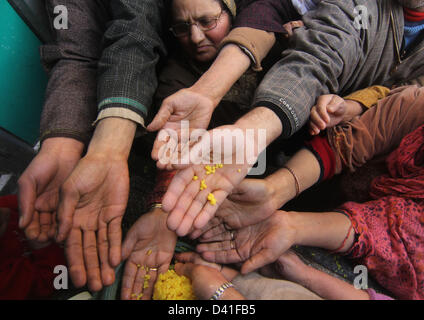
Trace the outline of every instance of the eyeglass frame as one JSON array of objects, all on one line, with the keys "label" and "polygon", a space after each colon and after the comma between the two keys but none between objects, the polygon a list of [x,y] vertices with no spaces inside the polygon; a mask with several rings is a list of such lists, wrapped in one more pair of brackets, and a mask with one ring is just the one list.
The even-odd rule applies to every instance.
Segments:
[{"label": "eyeglass frame", "polygon": [[[218,21],[219,21],[222,15],[225,11],[226,10],[221,9],[221,11],[218,16],[210,19],[215,21],[215,25],[211,28],[208,28],[204,29],[200,26],[199,25],[199,21],[193,22],[195,23],[184,22],[178,23],[174,25],[169,28],[169,31],[171,31],[175,37],[183,37],[189,35],[191,32],[191,26],[196,25],[197,28],[203,32],[208,31],[215,29],[218,25]],[[188,28],[188,32],[181,35],[177,35],[175,31],[174,32],[174,27],[178,25],[186,25],[190,28]]]}]

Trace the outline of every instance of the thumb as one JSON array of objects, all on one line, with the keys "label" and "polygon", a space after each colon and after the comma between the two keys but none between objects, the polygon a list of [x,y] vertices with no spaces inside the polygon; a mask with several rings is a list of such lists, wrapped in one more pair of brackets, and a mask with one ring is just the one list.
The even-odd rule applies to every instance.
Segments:
[{"label": "thumb", "polygon": [[242,265],[241,272],[243,274],[247,274],[268,264],[274,261],[272,252],[268,249],[262,249],[261,251],[251,257]]},{"label": "thumb", "polygon": [[34,205],[36,198],[36,186],[33,180],[27,179],[20,179],[18,183],[19,184],[18,203],[19,211],[20,213],[19,226],[22,230],[27,227],[32,219],[33,214],[35,209]]},{"label": "thumb", "polygon": [[158,112],[152,121],[147,127],[146,129],[151,132],[154,132],[159,130],[163,128],[169,119],[173,112],[173,110],[172,106],[171,106],[165,102],[164,102],[160,108]]},{"label": "thumb", "polygon": [[60,200],[57,212],[58,224],[59,224],[58,229],[58,233],[56,239],[57,242],[61,242],[65,240],[72,227],[73,217],[75,210],[79,200],[79,195],[77,191],[71,191],[71,189],[64,184],[60,192]]},{"label": "thumb", "polygon": [[127,235],[122,245],[122,260],[127,260],[133,250],[135,245],[137,241],[137,237],[136,232],[133,232],[133,230],[130,230]]},{"label": "thumb", "polygon": [[179,276],[183,275],[190,279],[192,279],[192,271],[194,264],[192,263],[176,263],[174,269],[175,267],[175,271]]}]

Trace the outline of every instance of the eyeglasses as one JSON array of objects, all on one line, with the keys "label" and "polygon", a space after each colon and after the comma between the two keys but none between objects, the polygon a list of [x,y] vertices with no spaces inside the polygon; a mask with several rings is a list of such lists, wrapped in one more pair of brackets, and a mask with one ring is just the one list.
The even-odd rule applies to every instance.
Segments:
[{"label": "eyeglasses", "polygon": [[191,33],[191,27],[192,25],[196,25],[201,31],[208,31],[213,29],[216,27],[221,16],[224,11],[221,11],[219,15],[218,16],[213,18],[207,17],[202,18],[193,23],[185,22],[179,23],[172,26],[169,30],[177,37],[182,37],[187,35]]}]

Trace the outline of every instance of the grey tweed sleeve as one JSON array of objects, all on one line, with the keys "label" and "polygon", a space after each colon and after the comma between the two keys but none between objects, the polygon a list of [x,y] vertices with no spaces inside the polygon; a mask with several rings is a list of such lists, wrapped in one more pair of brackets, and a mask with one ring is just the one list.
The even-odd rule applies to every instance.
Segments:
[{"label": "grey tweed sleeve", "polygon": [[161,56],[166,56],[166,50],[162,38],[164,13],[165,9],[164,0],[111,0],[110,5],[110,11],[112,15],[112,21],[105,32],[103,53],[99,63],[98,78],[98,109],[99,113],[98,120],[101,115],[106,113],[119,115],[132,114],[129,118],[144,126],[144,120],[152,103],[153,96],[157,86],[156,66]]},{"label": "grey tweed sleeve", "polygon": [[366,33],[355,25],[355,7],[365,1],[346,1],[328,0],[321,3],[317,10],[311,11],[302,18],[306,27],[297,29],[291,43],[291,49],[285,51],[281,60],[275,64],[267,74],[256,91],[253,107],[262,106],[272,109],[279,117],[282,122],[283,128],[282,138],[287,138],[291,136],[301,128],[309,118],[310,110],[320,95],[330,93],[337,93],[340,89],[340,83],[344,81],[354,72],[359,61],[365,57],[362,48],[362,38]]}]

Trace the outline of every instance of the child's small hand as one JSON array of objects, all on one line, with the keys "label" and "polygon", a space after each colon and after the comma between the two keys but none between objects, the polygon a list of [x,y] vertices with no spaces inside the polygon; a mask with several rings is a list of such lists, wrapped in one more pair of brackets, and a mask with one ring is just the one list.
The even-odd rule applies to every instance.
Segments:
[{"label": "child's small hand", "polygon": [[337,95],[330,94],[328,95],[323,95],[318,98],[316,105],[312,107],[310,117],[309,127],[310,127],[309,131],[311,135],[317,135],[320,131],[325,129],[329,127],[333,127],[342,121],[347,111],[347,105],[345,100]]}]

